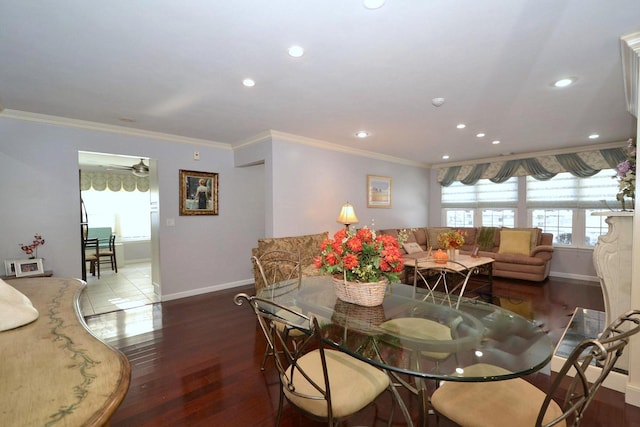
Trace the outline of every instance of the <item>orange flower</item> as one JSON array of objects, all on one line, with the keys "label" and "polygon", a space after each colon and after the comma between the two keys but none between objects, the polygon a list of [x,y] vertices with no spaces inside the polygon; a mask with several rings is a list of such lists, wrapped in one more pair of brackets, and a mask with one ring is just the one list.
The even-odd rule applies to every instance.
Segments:
[{"label": "orange flower", "polygon": [[343,263],[346,269],[352,269],[359,265],[358,258],[355,254],[347,254],[343,259]]}]

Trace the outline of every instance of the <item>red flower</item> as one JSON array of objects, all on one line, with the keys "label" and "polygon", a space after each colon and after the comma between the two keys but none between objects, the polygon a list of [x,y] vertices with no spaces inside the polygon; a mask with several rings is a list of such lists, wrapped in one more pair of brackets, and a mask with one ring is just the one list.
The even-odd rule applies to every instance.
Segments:
[{"label": "red flower", "polygon": [[346,244],[347,248],[352,251],[354,252],[358,252],[362,251],[363,247],[362,241],[359,238],[355,237],[350,239],[346,242]]},{"label": "red flower", "polygon": [[357,231],[356,236],[358,238],[366,243],[370,243],[373,239],[373,235],[370,229],[366,228],[362,228]]},{"label": "red flower", "polygon": [[331,265],[337,265],[339,261],[335,253],[333,252],[331,252],[326,255],[326,261]]},{"label": "red flower", "polygon": [[314,266],[319,269],[322,265],[322,256],[315,256],[313,262],[314,262]]},{"label": "red flower", "polygon": [[348,269],[352,269],[358,266],[359,264],[358,257],[354,254],[348,254],[344,256],[343,261],[344,267]]}]

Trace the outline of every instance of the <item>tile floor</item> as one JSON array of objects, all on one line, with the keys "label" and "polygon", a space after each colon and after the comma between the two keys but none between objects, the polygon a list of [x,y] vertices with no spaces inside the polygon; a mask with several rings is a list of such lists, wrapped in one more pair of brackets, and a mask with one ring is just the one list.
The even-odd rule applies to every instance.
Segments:
[{"label": "tile floor", "polygon": [[159,298],[154,293],[151,277],[151,263],[132,263],[118,269],[118,274],[111,270],[108,265],[102,265],[100,278],[89,275],[87,279],[87,287],[81,298],[80,303],[81,310],[84,316],[88,316],[147,305],[155,302],[159,302]]}]

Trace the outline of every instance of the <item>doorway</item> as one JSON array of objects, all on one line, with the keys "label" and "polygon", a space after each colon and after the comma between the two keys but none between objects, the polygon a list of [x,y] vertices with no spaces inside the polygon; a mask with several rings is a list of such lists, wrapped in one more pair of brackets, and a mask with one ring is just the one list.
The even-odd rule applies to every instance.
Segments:
[{"label": "doorway", "polygon": [[[86,271],[87,286],[81,300],[81,309],[85,316],[138,307],[160,301],[161,295],[157,244],[158,208],[157,162],[153,159],[114,154],[87,152],[80,151],[78,155],[80,174],[80,189],[81,201],[84,207],[82,231],[83,243],[85,238],[103,234],[115,235],[115,265],[111,264],[109,257],[99,257],[104,261],[97,268],[95,263],[82,261]],[[108,241],[101,239],[101,247],[107,249]]]}]

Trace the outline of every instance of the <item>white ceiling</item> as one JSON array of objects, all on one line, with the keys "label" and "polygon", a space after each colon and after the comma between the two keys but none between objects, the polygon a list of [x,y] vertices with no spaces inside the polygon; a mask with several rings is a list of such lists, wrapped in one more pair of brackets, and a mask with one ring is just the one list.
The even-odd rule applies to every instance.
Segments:
[{"label": "white ceiling", "polygon": [[[233,144],[237,144],[269,129],[425,163],[438,163],[446,153],[455,161],[626,140],[635,134],[636,120],[626,111],[618,37],[640,30],[640,0],[388,0],[380,10],[366,10],[359,0],[276,0],[194,1],[146,0],[111,2],[23,1],[0,0],[0,101],[5,109],[52,115]],[[565,76],[577,76],[577,84],[561,90],[551,86],[552,81]],[[307,49],[303,58],[288,57],[286,50],[295,43]],[[246,89],[240,82],[248,76],[256,80],[256,87]],[[372,135],[362,141],[353,135],[362,128]],[[445,98],[445,104],[436,108],[430,101],[437,96]],[[586,138],[594,131],[602,136],[594,142]],[[455,129],[459,121],[468,124],[465,130]],[[481,131],[488,135],[482,140],[473,136]]]}]

